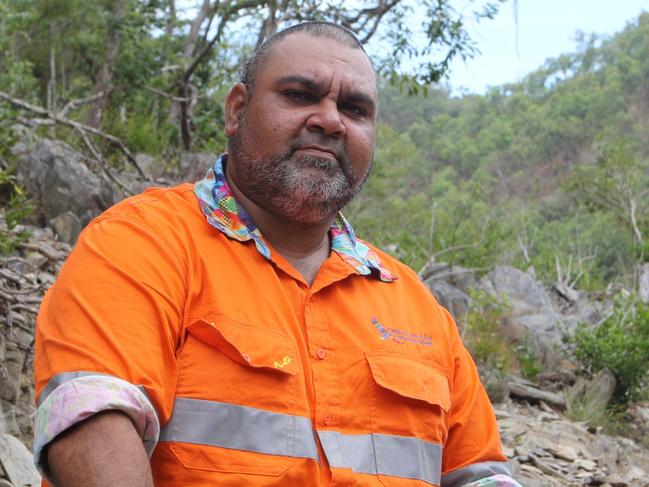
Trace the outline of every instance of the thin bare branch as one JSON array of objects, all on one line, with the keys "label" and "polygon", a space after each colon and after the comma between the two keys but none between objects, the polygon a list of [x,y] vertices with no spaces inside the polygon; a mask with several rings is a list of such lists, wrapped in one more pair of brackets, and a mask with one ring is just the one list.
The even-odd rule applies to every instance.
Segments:
[{"label": "thin bare branch", "polygon": [[66,117],[70,111],[75,109],[84,104],[92,102],[104,96],[104,92],[100,92],[91,96],[84,98],[72,100],[67,103],[57,114],[59,117]]},{"label": "thin bare branch", "polygon": [[137,162],[134,156],[122,140],[110,134],[106,133],[88,125],[65,118],[51,112],[41,107],[33,105],[23,100],[17,99],[4,92],[0,91],[0,98],[18,107],[48,118],[62,125],[63,125],[92,134],[109,142],[124,154],[126,158],[135,168],[142,178],[148,181],[153,181],[150,177],[146,175]]},{"label": "thin bare branch", "polygon": [[103,171],[106,176],[128,195],[130,196],[134,194],[127,186],[116,178],[109,170],[105,160],[98,150],[94,146],[86,134],[83,130],[77,128],[76,130],[82,139],[84,143],[95,159],[99,164]]},{"label": "thin bare branch", "polygon": [[176,102],[183,103],[183,102],[187,103],[202,98],[209,96],[208,94],[203,94],[192,97],[178,97],[167,93],[161,90],[151,87],[146,87],[145,85],[144,89],[150,92]]}]

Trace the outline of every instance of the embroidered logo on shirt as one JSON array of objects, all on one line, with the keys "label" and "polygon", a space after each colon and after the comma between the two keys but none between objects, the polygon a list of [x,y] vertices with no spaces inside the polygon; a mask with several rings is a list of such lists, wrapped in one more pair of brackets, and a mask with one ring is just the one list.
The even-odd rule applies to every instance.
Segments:
[{"label": "embroidered logo on shirt", "polygon": [[275,361],[274,362],[274,367],[277,368],[283,368],[291,363],[291,357],[287,356],[285,356],[281,362]]},{"label": "embroidered logo on shirt", "polygon": [[428,335],[415,333],[397,328],[384,327],[374,316],[371,321],[374,326],[379,332],[381,336],[381,340],[389,340],[395,343],[403,344],[408,343],[425,346],[428,346],[432,345],[432,337]]}]

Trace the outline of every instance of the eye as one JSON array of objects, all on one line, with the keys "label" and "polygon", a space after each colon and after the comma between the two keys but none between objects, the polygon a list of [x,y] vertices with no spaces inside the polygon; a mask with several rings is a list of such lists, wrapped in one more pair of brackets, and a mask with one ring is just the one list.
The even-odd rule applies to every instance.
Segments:
[{"label": "eye", "polygon": [[285,96],[294,100],[301,101],[312,101],[315,97],[310,93],[306,91],[300,90],[289,90],[283,93]]},{"label": "eye", "polygon": [[353,104],[345,104],[341,106],[341,109],[349,113],[356,117],[363,118],[361,117],[366,117],[368,113],[366,109],[361,106]]}]

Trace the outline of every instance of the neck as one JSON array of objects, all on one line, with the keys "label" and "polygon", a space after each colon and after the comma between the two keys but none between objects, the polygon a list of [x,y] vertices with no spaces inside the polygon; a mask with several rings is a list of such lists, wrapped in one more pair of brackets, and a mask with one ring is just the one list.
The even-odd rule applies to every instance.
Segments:
[{"label": "neck", "polygon": [[226,166],[226,175],[228,183],[235,197],[252,218],[264,237],[272,247],[300,272],[308,284],[312,284],[320,267],[329,255],[330,244],[328,232],[334,219],[335,215],[326,220],[312,224],[308,224],[292,221],[277,215],[257,204],[240,190],[229,175]]}]

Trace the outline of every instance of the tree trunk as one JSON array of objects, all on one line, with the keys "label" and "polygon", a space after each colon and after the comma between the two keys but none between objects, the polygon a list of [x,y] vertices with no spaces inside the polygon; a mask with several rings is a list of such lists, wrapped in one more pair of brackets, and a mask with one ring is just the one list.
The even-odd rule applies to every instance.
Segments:
[{"label": "tree trunk", "polygon": [[113,14],[108,31],[108,36],[102,64],[97,79],[94,90],[95,94],[104,93],[95,103],[90,111],[88,124],[96,129],[100,126],[104,112],[107,106],[111,88],[114,61],[119,51],[121,39],[121,23],[125,15],[126,9],[126,0],[114,0],[113,9]]},{"label": "tree trunk", "polygon": [[644,303],[649,304],[649,263],[646,263],[640,266],[638,280],[638,288],[639,296],[640,300]]}]

